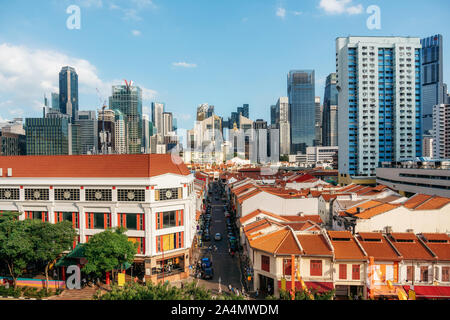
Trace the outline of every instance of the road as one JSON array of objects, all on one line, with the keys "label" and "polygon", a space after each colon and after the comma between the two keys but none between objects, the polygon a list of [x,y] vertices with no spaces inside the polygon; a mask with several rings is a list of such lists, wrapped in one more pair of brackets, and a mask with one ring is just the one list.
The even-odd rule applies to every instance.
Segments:
[{"label": "road", "polygon": [[[204,286],[212,291],[217,292],[219,288],[219,279],[220,277],[222,291],[229,292],[228,286],[230,285],[234,288],[236,288],[241,292],[242,289],[240,268],[239,265],[239,259],[236,255],[233,259],[228,252],[229,247],[228,245],[227,230],[224,205],[218,192],[214,191],[220,189],[216,183],[212,189],[211,204],[212,208],[211,213],[211,224],[210,228],[211,242],[207,242],[203,244],[203,256],[209,257],[208,251],[206,248],[211,245],[215,245],[218,250],[212,250],[211,257],[213,263],[214,273],[214,278],[211,280],[200,280],[199,284]],[[221,233],[222,237],[221,241],[215,241],[214,237],[216,233]],[[216,195],[219,199],[217,202],[215,199]]]}]

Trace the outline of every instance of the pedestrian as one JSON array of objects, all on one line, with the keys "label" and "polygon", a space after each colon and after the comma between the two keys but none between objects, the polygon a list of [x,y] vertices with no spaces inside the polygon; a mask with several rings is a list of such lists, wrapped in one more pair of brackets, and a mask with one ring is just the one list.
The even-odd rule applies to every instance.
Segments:
[{"label": "pedestrian", "polygon": [[229,291],[231,292],[232,291],[232,287],[230,283],[228,286]]},{"label": "pedestrian", "polygon": [[259,287],[256,291],[256,297],[260,296],[259,295]]},{"label": "pedestrian", "polygon": [[236,287],[236,296],[239,296],[239,291]]}]

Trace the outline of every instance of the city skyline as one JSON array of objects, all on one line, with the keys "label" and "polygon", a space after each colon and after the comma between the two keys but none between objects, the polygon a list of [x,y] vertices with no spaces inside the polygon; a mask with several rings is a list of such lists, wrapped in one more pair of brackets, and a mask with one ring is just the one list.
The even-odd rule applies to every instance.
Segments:
[{"label": "city skyline", "polygon": [[[0,15],[4,32],[0,37],[1,56],[0,69],[0,120],[10,120],[17,117],[34,117],[41,114],[44,94],[51,98],[51,92],[57,92],[58,73],[64,65],[73,66],[79,75],[79,111],[99,110],[101,100],[110,97],[112,85],[120,85],[124,78],[133,80],[143,91],[143,114],[151,114],[151,102],[164,102],[178,120],[178,127],[189,129],[195,120],[195,110],[202,102],[216,106],[216,113],[226,118],[236,107],[249,103],[253,119],[270,119],[270,107],[278,97],[286,95],[286,76],[291,69],[314,69],[316,73],[316,96],[323,98],[326,75],[335,72],[335,38],[349,34],[375,36],[416,36],[422,38],[438,33],[444,36],[444,53],[448,45],[445,40],[448,28],[444,23],[446,10],[433,11],[433,19],[421,14],[430,11],[433,5],[416,3],[403,7],[402,2],[390,3],[382,0],[375,3],[381,8],[382,25],[380,30],[369,30],[366,25],[368,15],[365,10],[374,3],[370,1],[352,1],[340,7],[327,7],[326,3],[339,3],[339,1],[310,1],[301,4],[291,1],[251,1],[247,3],[208,3],[202,0],[188,5],[180,1],[169,3],[161,1],[132,1],[126,4],[122,1],[50,1],[34,5],[21,1],[5,4],[5,8]],[[81,30],[71,30],[66,27],[66,21],[70,15],[65,10],[73,4],[81,8]],[[407,17],[420,14],[423,23],[419,29],[414,20]],[[449,6],[448,2],[436,0],[432,3],[442,9]],[[444,65],[444,82],[448,80],[449,70],[448,65]],[[115,42],[105,35],[116,35]],[[401,19],[403,23],[399,26],[396,19]],[[313,41],[320,36],[323,41]],[[306,44],[309,50],[302,50]]]}]

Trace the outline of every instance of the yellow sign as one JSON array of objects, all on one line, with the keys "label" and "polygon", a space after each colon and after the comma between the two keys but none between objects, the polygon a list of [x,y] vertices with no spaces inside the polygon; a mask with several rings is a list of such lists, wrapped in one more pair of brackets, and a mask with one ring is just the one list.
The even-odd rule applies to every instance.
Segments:
[{"label": "yellow sign", "polygon": [[286,280],[287,279],[283,278],[281,280],[281,289],[285,291],[286,289]]},{"label": "yellow sign", "polygon": [[416,300],[416,296],[415,291],[411,290],[410,289],[408,293],[409,299],[410,300]]},{"label": "yellow sign", "polygon": [[119,273],[118,276],[118,285],[119,287],[123,287],[125,283],[125,274],[123,273]]}]

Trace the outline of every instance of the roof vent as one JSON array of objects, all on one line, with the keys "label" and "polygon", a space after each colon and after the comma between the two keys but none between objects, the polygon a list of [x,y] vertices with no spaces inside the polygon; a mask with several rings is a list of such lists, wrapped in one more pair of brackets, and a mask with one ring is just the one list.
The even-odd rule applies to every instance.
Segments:
[{"label": "roof vent", "polygon": [[385,233],[388,234],[392,233],[392,231],[393,231],[391,226],[386,226],[384,229]]},{"label": "roof vent", "polygon": [[298,216],[303,217],[304,217],[304,213],[302,212],[300,212],[299,211]]}]

